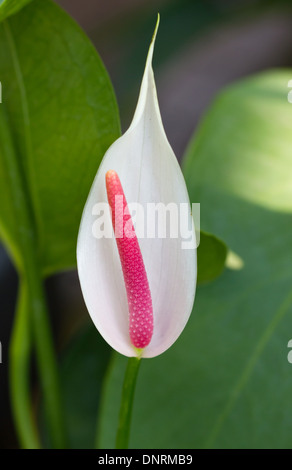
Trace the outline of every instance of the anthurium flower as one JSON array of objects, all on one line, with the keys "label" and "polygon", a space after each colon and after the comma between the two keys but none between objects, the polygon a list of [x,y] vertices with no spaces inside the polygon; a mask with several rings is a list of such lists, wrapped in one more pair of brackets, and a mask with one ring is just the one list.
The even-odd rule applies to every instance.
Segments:
[{"label": "anthurium flower", "polygon": [[[152,66],[153,49],[157,30],[157,26],[149,50],[138,102],[132,123],[126,133],[110,146],[100,165],[85,206],[80,227],[77,246],[77,260],[80,283],[87,308],[96,327],[105,340],[120,353],[127,356],[155,357],[165,351],[173,344],[184,329],[193,307],[196,283],[196,251],[194,245],[189,249],[184,248],[185,236],[180,232],[167,234],[162,225],[166,222],[168,211],[157,222],[155,233],[148,229],[156,217],[148,217],[148,207],[177,208],[187,208],[181,216],[191,232],[192,240],[195,236],[189,199],[184,179],[178,163],[165,134],[160,114]],[[134,218],[129,207],[134,204],[138,207]],[[147,232],[145,236],[145,214],[147,214]]]}]

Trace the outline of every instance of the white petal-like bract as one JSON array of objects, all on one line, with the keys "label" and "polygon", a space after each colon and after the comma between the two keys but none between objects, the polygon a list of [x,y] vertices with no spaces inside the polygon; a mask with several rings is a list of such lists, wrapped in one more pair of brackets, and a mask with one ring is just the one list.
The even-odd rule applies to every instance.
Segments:
[{"label": "white petal-like bract", "polygon": [[[129,334],[128,307],[125,285],[119,255],[114,236],[98,238],[93,235],[94,224],[97,219],[96,208],[98,203],[107,203],[105,176],[108,170],[113,170],[119,175],[129,206],[133,203],[139,203],[147,214],[149,203],[177,204],[178,210],[183,202],[188,209],[184,215],[195,237],[188,194],[181,170],[165,134],[160,114],[152,66],[152,59],[156,30],[149,51],[138,102],[134,117],[130,127],[126,133],[111,145],[101,163],[94,181],[84,209],[79,232],[77,247],[77,260],[80,283],[87,308],[96,327],[105,340],[118,352],[127,356],[136,356],[137,352],[131,343]],[[153,357],[159,355],[171,346],[183,330],[192,310],[195,294],[197,269],[195,249],[182,249],[184,240],[178,229],[178,236],[171,238],[168,233],[166,238],[158,237],[159,227],[154,238],[147,237],[145,220],[137,217],[136,229],[149,283],[153,306],[154,329],[150,344],[142,352],[142,357]],[[106,213],[107,221],[111,224],[110,213]],[[144,233],[144,237],[139,237],[139,232]],[[157,220],[157,225],[163,221]]]}]

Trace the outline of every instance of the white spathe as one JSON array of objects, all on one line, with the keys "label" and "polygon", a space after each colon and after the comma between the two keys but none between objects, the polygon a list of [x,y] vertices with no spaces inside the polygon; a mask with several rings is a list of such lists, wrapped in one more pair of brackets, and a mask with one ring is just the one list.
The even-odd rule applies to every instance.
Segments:
[{"label": "white spathe", "polygon": [[[105,340],[118,352],[129,357],[137,355],[137,351],[131,343],[129,335],[127,297],[120,260],[115,238],[94,238],[92,229],[97,217],[94,213],[93,207],[98,203],[107,203],[105,175],[108,170],[115,170],[119,176],[129,205],[138,202],[146,209],[146,203],[165,203],[188,204],[188,224],[194,230],[188,194],[181,170],[165,134],[160,114],[152,66],[152,58],[157,26],[149,50],[136,111],[130,127],[125,134],[111,145],[101,163],[94,181],[83,212],[77,244],[77,259],[78,271],[81,287],[87,308],[96,327]],[[180,235],[178,238],[140,238],[139,242],[148,278],[153,304],[154,330],[150,344],[143,350],[142,357],[154,357],[164,352],[175,342],[184,328],[191,313],[195,296],[197,269],[195,249],[182,249],[182,239]],[[139,232],[139,218],[136,227],[137,235]]]}]

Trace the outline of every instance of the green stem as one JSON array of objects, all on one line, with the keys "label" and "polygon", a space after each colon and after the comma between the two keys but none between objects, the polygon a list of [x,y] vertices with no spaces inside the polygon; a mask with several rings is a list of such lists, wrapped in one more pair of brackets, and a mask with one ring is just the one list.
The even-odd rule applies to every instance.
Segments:
[{"label": "green stem", "polygon": [[131,418],[134,398],[135,388],[139,367],[141,359],[136,357],[129,358],[124,380],[122,394],[121,404],[119,417],[119,421],[116,439],[116,449],[127,449],[129,440],[131,422]]},{"label": "green stem", "polygon": [[[15,228],[16,233],[12,235],[17,239],[18,248],[13,252],[21,278],[24,282],[23,287],[27,292],[29,315],[26,308],[21,308],[18,313],[18,317],[15,328],[19,328],[19,324],[24,325],[30,322],[36,346],[37,361],[44,397],[44,402],[47,420],[49,425],[53,446],[59,448],[65,447],[65,429],[60,394],[56,360],[47,309],[41,273],[36,250],[36,233],[30,207],[30,201],[25,179],[14,148],[7,117],[3,104],[0,106],[0,142],[1,152],[6,168],[7,177],[10,184],[10,195],[14,212]],[[25,415],[29,417],[27,393],[23,393],[24,388],[19,389],[13,388],[15,406],[14,413],[17,417],[18,428],[23,429],[25,425],[20,403],[22,403],[25,410]],[[27,354],[27,341],[14,331],[13,335],[14,341],[13,349],[19,351],[10,364],[16,369],[11,372],[11,377],[15,377],[16,371],[20,366],[22,359],[20,351],[23,350],[24,358]],[[12,384],[16,383],[12,379]]]},{"label": "green stem", "polygon": [[30,252],[30,257],[29,261],[26,265],[26,273],[30,303],[33,334],[36,348],[38,369],[44,398],[45,414],[49,428],[52,444],[54,448],[66,448],[65,429],[65,423],[63,414],[57,364],[49,318],[42,281],[36,260]]},{"label": "green stem", "polygon": [[20,442],[22,448],[31,449],[36,449],[40,448],[39,438],[36,425],[31,411],[30,392],[30,365],[31,337],[29,325],[29,303],[27,286],[21,280],[13,332],[10,344],[10,383],[12,408],[16,427]]}]

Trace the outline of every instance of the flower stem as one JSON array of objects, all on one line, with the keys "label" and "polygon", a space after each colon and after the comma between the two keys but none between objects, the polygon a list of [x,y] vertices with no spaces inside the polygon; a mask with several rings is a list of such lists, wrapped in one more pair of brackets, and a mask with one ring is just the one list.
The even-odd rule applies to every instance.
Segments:
[{"label": "flower stem", "polygon": [[132,410],[133,406],[134,397],[135,389],[136,382],[141,359],[137,357],[131,357],[128,361],[123,386],[121,404],[119,417],[119,421],[116,439],[116,449],[127,449],[128,447],[130,431]]},{"label": "flower stem", "polygon": [[[30,331],[35,342],[39,374],[44,396],[44,402],[47,420],[49,424],[51,439],[54,447],[65,447],[65,430],[60,394],[57,366],[48,314],[37,251],[37,236],[31,208],[28,187],[14,146],[4,105],[1,103],[0,114],[0,148],[9,185],[9,194],[5,195],[12,201],[11,208],[14,225],[13,237],[6,236],[7,245],[9,246],[20,276],[21,292],[17,316],[12,335],[13,343],[11,350],[12,357],[10,373],[13,397],[14,412],[21,442],[28,447],[28,441],[22,436],[27,425],[30,430],[30,445],[35,448],[38,444],[30,417],[31,413],[29,407],[29,371]],[[29,419],[29,423],[25,424],[25,419]],[[25,303],[22,299],[25,294]],[[17,377],[20,370],[21,376]],[[19,330],[23,333],[23,337]]]},{"label": "flower stem", "polygon": [[31,341],[31,331],[29,319],[29,306],[28,291],[25,283],[21,280],[14,324],[12,338],[10,344],[10,383],[12,407],[15,424],[21,447],[28,449],[37,449],[41,447],[38,434],[37,427],[32,415],[30,397],[30,363]]}]

